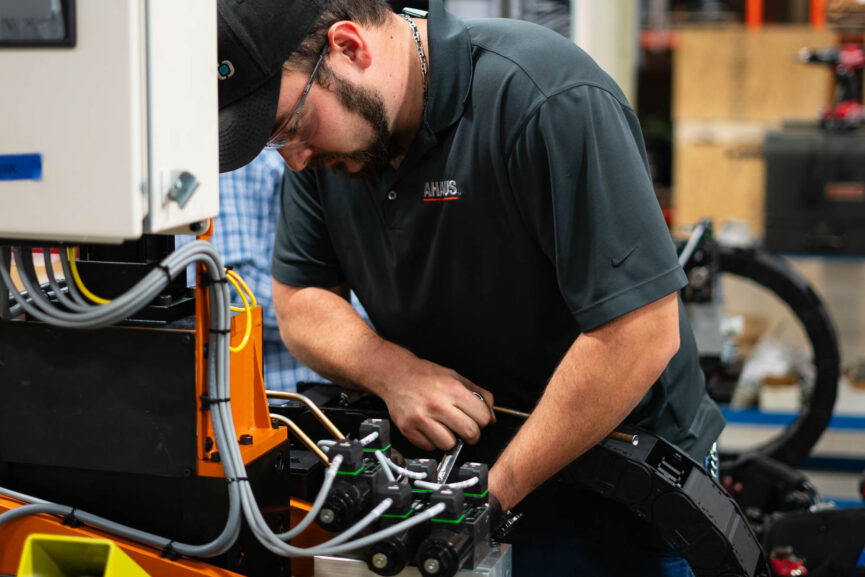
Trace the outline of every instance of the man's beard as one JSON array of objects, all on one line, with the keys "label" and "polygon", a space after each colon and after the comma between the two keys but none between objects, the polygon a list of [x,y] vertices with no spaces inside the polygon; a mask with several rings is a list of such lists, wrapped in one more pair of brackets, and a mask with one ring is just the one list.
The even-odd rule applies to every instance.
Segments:
[{"label": "man's beard", "polygon": [[[375,135],[372,142],[364,149],[349,153],[324,153],[313,157],[309,163],[310,167],[317,169],[333,162],[329,168],[336,173],[341,173],[352,179],[366,179],[379,177],[384,169],[389,165],[391,160],[400,151],[393,141],[386,118],[384,102],[380,95],[373,90],[357,86],[337,76],[331,72],[328,81],[329,87],[338,97],[343,107],[352,112],[356,113],[370,123]],[[350,171],[346,163],[352,161],[360,165],[359,169]]]}]

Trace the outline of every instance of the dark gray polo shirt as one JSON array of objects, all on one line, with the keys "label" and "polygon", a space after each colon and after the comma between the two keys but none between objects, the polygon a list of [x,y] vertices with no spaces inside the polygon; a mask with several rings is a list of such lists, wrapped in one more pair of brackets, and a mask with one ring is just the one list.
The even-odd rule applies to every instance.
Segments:
[{"label": "dark gray polo shirt", "polygon": [[[561,36],[533,24],[507,20],[460,21],[443,10],[440,0],[432,0],[429,13],[430,85],[423,126],[398,170],[389,170],[377,181],[353,181],[325,170],[286,173],[272,269],[273,278],[288,285],[329,287],[345,282],[356,292],[380,335],[425,358],[451,368],[495,394],[497,404],[530,411],[562,357],[578,335],[680,289],[686,282],[651,185],[638,119],[618,87],[583,51]],[[681,349],[628,420],[660,434],[697,457],[704,455],[723,427],[721,414],[706,394],[693,336],[680,304]],[[629,362],[627,351],[622,351],[621,363]]]}]

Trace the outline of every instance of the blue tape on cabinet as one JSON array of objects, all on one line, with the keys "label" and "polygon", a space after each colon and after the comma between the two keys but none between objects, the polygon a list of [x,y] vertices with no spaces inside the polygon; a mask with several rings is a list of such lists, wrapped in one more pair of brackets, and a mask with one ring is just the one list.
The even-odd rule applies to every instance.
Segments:
[{"label": "blue tape on cabinet", "polygon": [[27,154],[5,155],[0,154],[0,181],[23,180],[41,180],[42,176],[42,154]]}]

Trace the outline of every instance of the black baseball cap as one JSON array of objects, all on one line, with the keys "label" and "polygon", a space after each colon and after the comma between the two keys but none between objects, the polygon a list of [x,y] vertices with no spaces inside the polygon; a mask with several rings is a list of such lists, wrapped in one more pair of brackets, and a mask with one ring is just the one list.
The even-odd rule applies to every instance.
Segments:
[{"label": "black baseball cap", "polygon": [[327,0],[218,0],[219,148],[220,172],[227,172],[244,166],[254,159],[265,146],[274,128],[280,89],[282,66],[307,35],[327,4]]}]

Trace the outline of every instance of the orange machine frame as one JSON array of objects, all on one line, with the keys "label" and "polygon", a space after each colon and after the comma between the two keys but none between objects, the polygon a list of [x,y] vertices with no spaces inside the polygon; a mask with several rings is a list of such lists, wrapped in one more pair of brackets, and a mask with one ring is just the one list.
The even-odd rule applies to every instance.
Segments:
[{"label": "orange machine frame", "polygon": [[[49,515],[35,515],[13,521],[0,527],[0,574],[15,575],[27,536],[35,533],[111,539],[148,573],[155,577],[244,577],[237,573],[210,565],[205,562],[183,558],[173,561],[161,556],[160,550],[120,538],[114,535],[86,526],[75,528],[63,525],[57,517]],[[329,539],[331,535],[316,525],[312,525],[300,535],[291,541],[297,547],[309,547]],[[313,577],[313,558],[293,558],[291,566],[293,577]],[[291,526],[295,526],[311,508],[309,503],[291,499]],[[0,496],[0,513],[16,508],[24,503]]]},{"label": "orange machine frame", "polygon": [[[35,515],[12,521],[0,527],[0,574],[16,575],[18,566],[26,538],[31,534],[37,533],[99,538],[107,538],[115,542],[137,563],[150,575],[162,577],[243,577],[236,573],[201,562],[183,558],[173,562],[161,557],[159,550],[119,538],[111,534],[86,526],[75,528],[62,525],[57,517],[49,515]],[[23,503],[0,496],[0,513],[16,508]]]},{"label": "orange machine frame", "polygon": [[[249,463],[288,440],[285,428],[274,429],[271,423],[263,378],[261,333],[262,319],[260,306],[252,309],[252,333],[246,346],[240,351],[230,353],[230,391],[233,420],[238,436],[250,435],[252,443],[239,445],[245,463]],[[26,537],[34,533],[40,533],[108,538],[114,541],[147,572],[162,577],[235,577],[237,573],[215,567],[203,562],[184,559],[172,561],[162,558],[160,550],[129,541],[87,526],[75,528],[64,526],[55,515],[34,515],[15,520],[0,526],[0,574],[15,574]],[[209,296],[200,281],[196,289],[196,395],[199,400],[206,390],[207,376],[205,348],[209,340]],[[208,477],[225,477],[222,465],[211,458],[219,448],[206,446],[206,438],[215,439],[209,411],[199,410],[197,414],[198,475]],[[246,327],[246,312],[235,315],[231,320],[231,346],[238,346],[242,341]],[[0,496],[0,513],[16,508],[23,503]],[[304,538],[304,543],[311,545],[326,540],[326,534],[320,530]],[[309,508],[305,503],[292,501],[293,519],[299,511]],[[311,574],[311,570],[297,572],[293,571],[297,577]],[[200,239],[209,241],[212,226]],[[202,271],[199,264],[199,280]]]},{"label": "orange machine frame", "polygon": [[[244,464],[249,463],[287,440],[287,431],[280,429],[274,429],[271,422],[263,378],[261,333],[262,321],[260,306],[253,309],[253,328],[251,337],[244,349],[230,354],[230,389],[231,407],[235,429],[238,436],[250,435],[253,443],[240,446]],[[209,340],[209,296],[206,288],[201,281],[203,273],[203,265],[198,264],[196,294],[196,396],[200,401],[207,388],[207,367],[205,349]],[[213,451],[218,451],[218,446],[208,450],[205,440],[215,438],[209,411],[198,411],[198,475],[206,477],[225,477],[222,465],[212,459]],[[246,323],[246,313],[240,313],[231,319],[231,346],[238,346],[243,339]],[[208,231],[196,238],[209,242],[213,227],[212,220]]]}]

